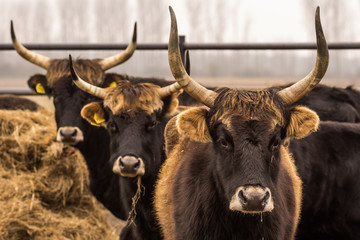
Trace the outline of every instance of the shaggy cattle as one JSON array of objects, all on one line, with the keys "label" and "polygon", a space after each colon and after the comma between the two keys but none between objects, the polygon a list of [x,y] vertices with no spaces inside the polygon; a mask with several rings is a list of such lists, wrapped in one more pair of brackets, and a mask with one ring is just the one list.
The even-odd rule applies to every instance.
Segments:
[{"label": "shaggy cattle", "polygon": [[[99,100],[99,99],[89,94],[83,92],[73,85],[70,75],[68,59],[52,59],[26,49],[16,38],[12,21],[11,24],[11,36],[15,50],[24,58],[30,62],[43,68],[47,71],[46,75],[38,74],[31,77],[28,81],[29,87],[39,94],[46,94],[52,97],[55,108],[55,116],[57,127],[57,140],[75,145],[83,155],[86,161],[90,177],[90,188],[95,197],[116,216],[122,219],[126,219],[128,214],[119,204],[120,198],[118,176],[112,173],[111,167],[107,164],[109,157],[109,152],[104,146],[109,146],[109,137],[107,132],[103,129],[92,126],[80,117],[80,110],[87,103]],[[90,60],[86,59],[78,59],[74,62],[74,66],[82,76],[86,76],[91,83],[100,86],[108,86],[122,76],[111,74],[105,74],[105,70],[120,64],[130,58],[136,47],[136,24],[135,26],[132,41],[124,52],[107,58]]]},{"label": "shaggy cattle", "polygon": [[[38,94],[44,94],[53,97],[57,127],[57,140],[66,143],[73,145],[80,150],[86,161],[90,177],[90,187],[92,192],[100,202],[116,216],[122,219],[127,219],[128,212],[121,207],[119,203],[121,201],[119,189],[119,176],[112,173],[112,166],[108,165],[108,161],[110,157],[108,147],[110,143],[108,132],[104,129],[91,125],[79,115],[83,106],[94,101],[100,101],[100,99],[92,95],[82,91],[73,84],[70,74],[68,59],[51,59],[28,50],[17,40],[15,34],[12,22],[11,24],[11,33],[14,49],[23,57],[30,62],[35,64],[47,70],[46,75],[38,74],[31,77],[28,81],[28,85]],[[103,59],[78,59],[74,62],[74,67],[82,77],[86,77],[87,81],[92,84],[102,87],[114,86],[118,82],[125,80],[137,83],[140,82],[151,82],[157,85],[164,86],[174,83],[163,79],[149,78],[142,78],[110,73],[105,73],[105,70],[122,63],[128,59],[134,53],[136,46],[136,24],[135,26],[132,41],[128,47],[124,52],[114,56]],[[179,95],[179,100],[182,105],[189,105],[197,102],[186,93]],[[187,54],[187,66],[189,66],[189,59]]]},{"label": "shaggy cattle", "polygon": [[303,203],[301,216],[298,230],[297,239],[305,239],[330,240],[347,239],[351,240],[360,239],[360,212],[358,206],[360,206],[360,136],[360,124],[348,123],[326,122],[321,122],[318,131],[303,139],[291,141],[289,149],[292,153],[296,163],[297,168],[303,182]]},{"label": "shaggy cattle", "polygon": [[294,239],[300,214],[302,191],[301,181],[287,147],[288,141],[293,138],[303,138],[318,128],[319,119],[315,112],[305,107],[291,105],[309,92],[319,83],[326,71],[329,57],[325,38],[320,24],[319,9],[316,10],[317,60],[315,66],[309,75],[291,86],[280,91],[264,90],[250,91],[221,88],[215,91],[211,91],[201,86],[187,75],[180,60],[176,19],[173,11],[170,7],[171,19],[171,30],[169,44],[169,64],[174,77],[185,91],[210,108],[192,108],[181,113],[171,120],[166,127],[165,134],[168,157],[161,170],[155,193],[155,206],[159,222],[165,239]]},{"label": "shaggy cattle", "polygon": [[5,94],[7,95],[0,95],[0,109],[13,110],[23,110],[36,111],[40,108],[41,108],[38,104],[28,99],[17,96],[11,95]]},{"label": "shaggy cattle", "polygon": [[[164,87],[149,83],[135,83],[128,81],[119,82],[116,87],[102,88],[96,87],[81,79],[71,66],[72,76],[75,84],[83,90],[103,100],[87,104],[81,111],[81,116],[93,125],[98,125],[106,128],[110,136],[110,162],[113,167],[113,172],[120,175],[120,190],[122,198],[121,203],[127,211],[137,214],[130,215],[128,225],[121,231],[121,239],[160,239],[160,231],[156,222],[152,201],[155,182],[161,165],[165,161],[164,144],[164,128],[170,117],[175,113],[178,106],[178,95],[182,92],[181,88],[177,83]],[[145,190],[143,194],[139,192]],[[131,225],[132,220],[135,224]]]}]

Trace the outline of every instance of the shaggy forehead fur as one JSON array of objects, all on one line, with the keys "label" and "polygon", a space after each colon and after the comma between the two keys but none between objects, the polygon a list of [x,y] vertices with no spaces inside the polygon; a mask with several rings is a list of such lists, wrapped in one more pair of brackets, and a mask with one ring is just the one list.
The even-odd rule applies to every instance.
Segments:
[{"label": "shaggy forehead fur", "polygon": [[144,111],[150,114],[163,108],[163,102],[160,97],[158,92],[159,86],[149,83],[142,83],[134,84],[129,81],[123,80],[125,81],[118,82],[117,86],[113,88],[107,88],[107,92],[104,101],[104,106],[110,108],[114,115],[121,112],[125,112],[129,114],[133,114],[140,111]]},{"label": "shaggy forehead fur", "polygon": [[221,88],[217,90],[218,96],[215,101],[214,107],[210,111],[210,126],[214,126],[219,121],[227,124],[234,115],[238,116],[245,120],[249,120],[272,119],[277,123],[283,125],[284,121],[283,112],[280,102],[277,97],[276,93],[266,90],[255,90],[253,91],[237,90],[225,88]]},{"label": "shaggy forehead fur", "polygon": [[[94,60],[82,59],[78,59],[72,63],[76,71],[82,79],[86,79],[89,83],[96,86],[100,86],[104,79],[104,72],[99,64]],[[47,80],[50,87],[53,87],[54,83],[58,80],[65,76],[70,76],[69,65],[69,59],[60,59],[62,60],[54,59],[51,63],[46,75]]]}]

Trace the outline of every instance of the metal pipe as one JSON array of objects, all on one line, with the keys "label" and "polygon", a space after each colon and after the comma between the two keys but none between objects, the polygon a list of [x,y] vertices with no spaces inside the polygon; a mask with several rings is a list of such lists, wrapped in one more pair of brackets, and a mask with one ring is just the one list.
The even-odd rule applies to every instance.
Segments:
[{"label": "metal pipe", "polygon": [[[316,43],[183,43],[184,52],[186,50],[307,50],[316,49]],[[53,51],[62,50],[121,50],[126,48],[128,44],[24,44],[25,47],[31,50],[55,50]],[[327,48],[334,50],[360,49],[360,42],[346,42],[342,43],[329,43]],[[168,44],[137,44],[137,50],[168,50]],[[14,50],[12,44],[0,44],[0,51]]]}]

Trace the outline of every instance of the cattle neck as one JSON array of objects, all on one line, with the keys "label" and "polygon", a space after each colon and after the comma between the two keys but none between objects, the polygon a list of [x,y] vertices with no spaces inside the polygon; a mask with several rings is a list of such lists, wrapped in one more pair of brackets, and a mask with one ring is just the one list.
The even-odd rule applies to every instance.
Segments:
[{"label": "cattle neck", "polygon": [[[84,141],[74,146],[79,149],[84,156],[87,164],[89,168],[92,172],[97,170],[100,166],[104,166],[107,162],[110,156],[110,151],[109,153],[108,147],[110,140],[108,133],[104,129],[92,126],[88,126],[88,129],[84,131],[85,135],[84,136]],[[111,170],[110,166],[109,167]]]}]

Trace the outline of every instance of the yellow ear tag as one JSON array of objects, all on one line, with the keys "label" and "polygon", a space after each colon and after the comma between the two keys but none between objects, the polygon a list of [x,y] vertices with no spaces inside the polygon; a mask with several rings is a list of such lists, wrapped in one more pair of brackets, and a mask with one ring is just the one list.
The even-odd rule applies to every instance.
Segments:
[{"label": "yellow ear tag", "polygon": [[94,119],[97,124],[99,124],[106,121],[105,120],[104,118],[99,118],[99,115],[98,117],[97,113],[94,114]]},{"label": "yellow ear tag", "polygon": [[100,125],[95,123],[91,123],[93,122],[89,123],[94,126],[100,127]]},{"label": "yellow ear tag", "polygon": [[116,87],[117,86],[116,82],[112,82],[109,86],[110,87]]},{"label": "yellow ear tag", "polygon": [[45,94],[45,92],[44,88],[41,83],[37,83],[35,88],[36,92],[36,93],[41,94]]}]

